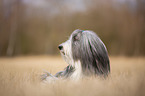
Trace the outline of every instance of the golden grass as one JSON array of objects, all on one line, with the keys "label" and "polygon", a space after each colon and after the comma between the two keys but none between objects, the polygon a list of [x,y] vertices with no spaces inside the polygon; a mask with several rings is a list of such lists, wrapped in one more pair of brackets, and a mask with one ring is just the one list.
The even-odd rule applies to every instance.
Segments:
[{"label": "golden grass", "polygon": [[102,79],[98,77],[99,78],[90,77],[92,78],[86,78],[78,82],[68,81],[56,81],[55,83],[51,84],[43,84],[40,80],[40,75],[43,71],[43,69],[47,70],[53,74],[63,69],[67,65],[60,56],[29,56],[27,57],[22,57],[4,58],[0,58],[0,96],[145,96],[145,58],[143,57],[136,57],[131,58],[127,57],[110,57],[111,65],[111,75],[105,80]]}]

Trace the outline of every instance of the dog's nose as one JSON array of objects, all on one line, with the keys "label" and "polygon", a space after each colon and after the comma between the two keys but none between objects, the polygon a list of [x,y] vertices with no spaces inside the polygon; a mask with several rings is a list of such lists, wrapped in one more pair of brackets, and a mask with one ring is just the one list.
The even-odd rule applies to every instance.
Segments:
[{"label": "dog's nose", "polygon": [[64,46],[60,45],[58,46],[59,50],[62,50],[64,48],[62,47]]}]

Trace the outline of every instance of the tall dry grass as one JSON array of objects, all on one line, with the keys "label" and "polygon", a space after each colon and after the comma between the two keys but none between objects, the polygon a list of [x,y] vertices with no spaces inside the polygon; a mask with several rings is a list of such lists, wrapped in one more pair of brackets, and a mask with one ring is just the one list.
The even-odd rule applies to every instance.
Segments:
[{"label": "tall dry grass", "polygon": [[145,58],[143,57],[135,57],[131,58],[127,57],[112,57],[110,58],[111,64],[111,72],[110,76],[106,79],[105,80],[98,77],[94,78],[95,77],[86,78],[82,80],[77,82],[69,81],[56,81],[55,83],[51,84],[45,84],[40,81],[40,75],[44,69],[52,73],[53,74],[63,69],[67,65],[60,57],[56,56],[31,56],[27,57],[22,57],[4,58],[0,58],[0,96],[144,96],[145,94],[144,89],[145,91]]}]

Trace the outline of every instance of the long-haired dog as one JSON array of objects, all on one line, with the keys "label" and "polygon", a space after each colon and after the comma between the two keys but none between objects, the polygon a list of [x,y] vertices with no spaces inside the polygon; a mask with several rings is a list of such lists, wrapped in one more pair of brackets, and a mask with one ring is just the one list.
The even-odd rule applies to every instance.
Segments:
[{"label": "long-haired dog", "polygon": [[41,79],[45,79],[48,80],[53,77],[54,78],[69,78],[73,80],[77,80],[83,77],[88,76],[100,76],[107,77],[110,72],[110,68],[109,59],[108,55],[107,50],[104,44],[98,36],[92,31],[86,30],[82,30],[76,29],[71,35],[69,39],[65,42],[59,45],[58,47],[63,58],[68,64],[64,71],[61,71],[55,74],[54,76],[47,72],[47,73],[42,76],[43,78]]}]

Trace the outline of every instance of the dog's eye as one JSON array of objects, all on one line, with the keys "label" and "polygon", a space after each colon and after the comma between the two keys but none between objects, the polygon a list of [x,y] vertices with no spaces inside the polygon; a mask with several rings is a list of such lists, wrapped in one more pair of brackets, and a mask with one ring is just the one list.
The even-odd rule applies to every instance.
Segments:
[{"label": "dog's eye", "polygon": [[79,39],[79,38],[76,34],[73,39],[74,41],[78,41]]}]

